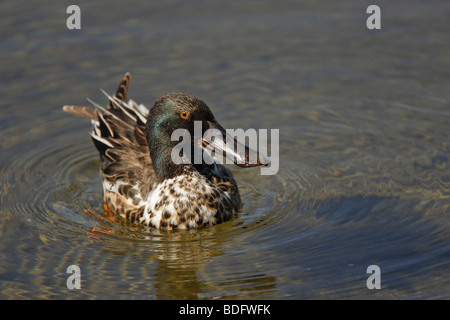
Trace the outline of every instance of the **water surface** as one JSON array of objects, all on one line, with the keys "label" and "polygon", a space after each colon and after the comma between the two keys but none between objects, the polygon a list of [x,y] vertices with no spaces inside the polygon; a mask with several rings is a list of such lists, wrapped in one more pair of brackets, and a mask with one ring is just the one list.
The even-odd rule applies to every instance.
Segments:
[{"label": "water surface", "polygon": [[[218,1],[166,1],[162,3],[95,1],[78,1],[82,14],[81,30],[66,29],[67,4],[41,0],[32,4],[25,1],[2,1],[1,6],[0,68],[2,72],[0,119],[0,298],[7,299],[318,299],[447,299],[450,295],[450,171],[448,163],[450,152],[450,65],[449,2],[381,1],[382,30],[370,31],[366,27],[368,1],[334,3],[322,1],[228,1],[226,5]],[[219,226],[192,232],[154,232],[119,221],[112,222],[102,219],[103,211],[98,155],[88,134],[90,122],[65,114],[60,108],[65,104],[87,105],[86,97],[102,104],[107,103],[99,88],[112,93],[125,72],[132,72],[130,97],[150,107],[156,98],[170,91],[182,91],[203,98],[225,128],[280,129],[280,171],[274,176],[261,176],[258,169],[232,168],[244,203],[240,216]],[[78,265],[81,269],[81,290],[67,290],[67,266]],[[367,266],[378,265],[381,270],[381,290],[367,290]],[[111,233],[88,235],[94,227]]]}]

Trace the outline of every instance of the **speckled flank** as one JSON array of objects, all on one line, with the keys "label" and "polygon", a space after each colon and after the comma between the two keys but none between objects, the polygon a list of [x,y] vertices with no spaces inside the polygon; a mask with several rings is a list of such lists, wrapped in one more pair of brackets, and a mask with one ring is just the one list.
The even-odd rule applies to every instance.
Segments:
[{"label": "speckled flank", "polygon": [[229,220],[236,212],[231,199],[229,192],[222,189],[206,179],[201,174],[189,172],[178,177],[166,180],[159,184],[155,185],[146,197],[142,196],[137,185],[133,186],[123,181],[118,181],[113,185],[106,181],[103,182],[103,187],[105,202],[113,212],[119,212],[122,217],[130,221],[151,227],[170,230],[177,229],[183,230],[209,226]]}]

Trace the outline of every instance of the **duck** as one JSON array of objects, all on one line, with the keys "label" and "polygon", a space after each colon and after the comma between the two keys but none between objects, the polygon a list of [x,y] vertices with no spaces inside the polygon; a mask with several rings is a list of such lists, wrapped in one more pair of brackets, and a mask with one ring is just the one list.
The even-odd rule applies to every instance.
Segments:
[{"label": "duck", "polygon": [[[197,229],[212,226],[229,220],[238,214],[242,204],[238,186],[230,169],[210,156],[212,152],[232,160],[235,165],[246,168],[270,164],[268,158],[257,151],[242,144],[236,137],[230,136],[218,122],[205,102],[194,96],[178,92],[172,92],[162,96],[149,108],[128,98],[128,90],[132,74],[126,72],[113,96],[102,91],[109,101],[108,106],[102,106],[88,99],[94,107],[67,105],[63,106],[63,110],[70,114],[90,119],[92,124],[91,138],[100,155],[100,171],[105,209],[133,223],[162,230],[178,230]],[[180,155],[179,150],[180,141],[173,138],[173,134],[178,128],[188,135],[184,145],[195,151],[187,152],[177,159],[174,154]],[[221,134],[214,139],[206,134],[209,128]],[[205,151],[203,157],[193,159],[197,151]],[[195,135],[196,125],[201,125],[201,136]]]}]

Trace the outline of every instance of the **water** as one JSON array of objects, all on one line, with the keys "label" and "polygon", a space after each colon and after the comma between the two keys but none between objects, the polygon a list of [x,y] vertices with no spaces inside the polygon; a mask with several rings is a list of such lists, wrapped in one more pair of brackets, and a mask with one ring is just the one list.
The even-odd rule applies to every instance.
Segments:
[{"label": "water", "polygon": [[[81,30],[66,29],[66,3],[5,1],[1,3],[0,67],[2,72],[0,124],[0,299],[87,299],[231,299],[448,299],[450,295],[450,177],[449,160],[450,80],[449,31],[450,4],[445,1],[384,1],[378,2],[382,12],[382,30],[370,31],[366,27],[368,1],[341,1],[337,3],[319,1],[291,2],[247,1],[229,2],[207,1],[150,3],[143,1],[116,2],[106,1],[77,1],[82,13]],[[149,107],[157,97],[171,91],[185,91],[206,101],[224,128],[280,129],[280,171],[274,176],[259,176],[259,169],[232,168],[240,188],[244,206],[239,217],[215,227],[192,232],[150,232],[123,222],[109,222],[85,210],[103,215],[98,155],[89,137],[90,123],[63,113],[63,104],[87,105],[86,96],[102,104],[107,103],[98,88],[113,92],[125,71],[133,73],[129,96]],[[381,272],[381,290],[369,290],[366,286],[368,265],[379,265]],[[68,290],[66,269],[73,264],[81,268],[81,290]],[[89,235],[94,227],[108,232]]]}]

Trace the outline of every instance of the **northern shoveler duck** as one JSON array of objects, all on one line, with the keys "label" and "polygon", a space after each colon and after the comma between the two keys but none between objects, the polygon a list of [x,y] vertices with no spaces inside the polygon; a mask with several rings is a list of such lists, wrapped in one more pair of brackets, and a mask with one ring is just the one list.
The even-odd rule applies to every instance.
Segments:
[{"label": "northern shoveler duck", "polygon": [[[202,135],[207,129],[216,128],[223,134],[224,144],[213,143],[204,137],[195,142],[192,138],[191,147],[206,148],[213,146],[213,150],[233,159],[234,163],[242,167],[256,166],[268,163],[268,159],[247,147],[231,150],[225,146],[226,139],[230,139],[209,108],[203,101],[193,96],[181,93],[170,93],[159,98],[150,110],[143,105],[127,99],[130,74],[126,72],[114,96],[103,93],[109,98],[109,106],[103,107],[92,102],[95,108],[72,106],[63,106],[64,111],[79,116],[91,119],[93,126],[91,136],[100,156],[104,203],[110,211],[121,216],[129,221],[160,229],[189,229],[210,226],[230,219],[242,206],[237,184],[230,170],[224,166],[213,161],[204,162],[203,158],[198,165],[193,160],[176,164],[171,157],[172,150],[179,142],[171,139],[174,129],[185,128],[194,137],[194,121],[202,121]],[[249,163],[250,156],[258,160],[254,163]],[[240,143],[234,138],[235,145]]]}]

